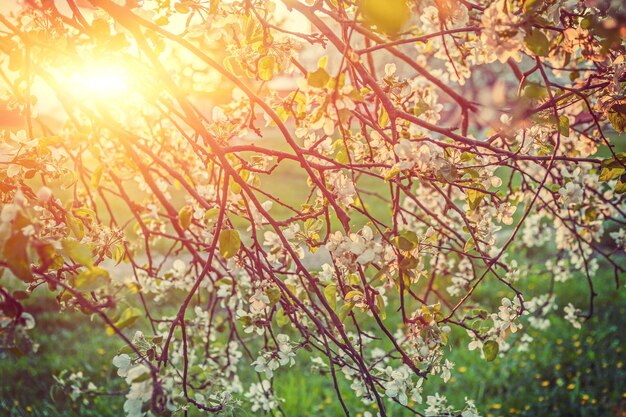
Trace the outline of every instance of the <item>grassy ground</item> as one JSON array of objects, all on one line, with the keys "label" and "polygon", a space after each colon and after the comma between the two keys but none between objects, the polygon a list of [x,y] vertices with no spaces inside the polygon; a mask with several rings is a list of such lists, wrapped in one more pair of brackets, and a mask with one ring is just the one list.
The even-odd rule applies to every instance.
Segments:
[{"label": "grassy ground", "polygon": [[[530,334],[535,339],[527,353],[513,352],[491,363],[484,362],[477,351],[470,352],[463,348],[452,350],[448,357],[456,364],[456,371],[450,383],[444,386],[435,376],[425,383],[425,394],[440,392],[446,394],[454,405],[462,405],[465,397],[474,398],[486,416],[622,416],[626,411],[626,372],[624,368],[626,339],[623,329],[623,318],[626,314],[626,295],[623,290],[615,291],[611,275],[601,273],[595,279],[600,295],[595,316],[579,331],[563,320],[554,320],[549,331],[539,332],[531,329]],[[92,405],[85,405],[78,401],[71,401],[56,385],[52,377],[64,369],[80,371],[100,382],[110,391],[122,390],[121,379],[111,374],[110,361],[121,345],[117,338],[106,336],[100,323],[90,321],[87,316],[76,314],[55,314],[54,302],[40,296],[28,309],[39,321],[32,333],[32,340],[41,345],[39,353],[18,358],[7,356],[0,357],[0,416],[122,416],[122,397],[97,397]],[[286,416],[339,416],[341,411],[329,377],[311,373],[303,356],[294,369],[279,370],[275,382],[276,393],[285,399],[283,407]],[[586,297],[585,282],[562,284],[560,294],[584,305]],[[341,383],[342,390],[351,410],[357,415],[368,409],[351,395],[347,383]],[[237,416],[253,415],[243,403],[241,408],[231,410],[229,414]],[[498,299],[498,289],[487,289],[481,296]],[[391,416],[410,415],[396,406],[389,409]],[[453,345],[466,344],[467,340],[460,334],[453,338]],[[539,277],[528,277],[532,281],[541,284]]]}]

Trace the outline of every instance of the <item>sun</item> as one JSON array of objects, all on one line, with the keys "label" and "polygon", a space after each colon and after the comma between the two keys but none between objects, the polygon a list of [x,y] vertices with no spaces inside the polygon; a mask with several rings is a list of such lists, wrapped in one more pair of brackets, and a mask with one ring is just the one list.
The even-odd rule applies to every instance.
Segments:
[{"label": "sun", "polygon": [[127,72],[124,68],[112,65],[92,65],[83,67],[71,72],[68,82],[71,87],[78,95],[94,99],[107,99],[121,96],[129,90],[130,84],[129,76]]}]

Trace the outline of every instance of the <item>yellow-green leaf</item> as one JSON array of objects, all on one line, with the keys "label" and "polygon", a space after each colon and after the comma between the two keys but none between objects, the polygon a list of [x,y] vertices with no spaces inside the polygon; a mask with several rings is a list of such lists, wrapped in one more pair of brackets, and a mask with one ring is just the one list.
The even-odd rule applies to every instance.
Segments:
[{"label": "yellow-green leaf", "polygon": [[91,266],[93,263],[92,254],[92,250],[90,246],[71,240],[63,240],[62,245],[64,254],[75,262],[82,265],[87,266]]},{"label": "yellow-green leaf", "polygon": [[104,165],[99,165],[99,166],[95,168],[92,174],[91,179],[91,184],[95,189],[99,186],[102,176],[104,167],[102,166]]},{"label": "yellow-green leaf", "polygon": [[382,320],[386,320],[386,314],[384,301],[383,297],[379,294],[377,294],[375,300],[376,304],[375,305],[376,309]]},{"label": "yellow-green leaf", "polygon": [[467,200],[471,210],[475,210],[479,205],[485,195],[483,192],[473,189],[468,189],[467,192]]},{"label": "yellow-green leaf", "polygon": [[[130,326],[134,324],[141,315],[143,313],[139,309],[132,307],[128,307],[130,308],[125,309],[120,317],[114,324],[117,329],[121,330]],[[110,335],[115,334],[115,330],[111,327],[107,327],[106,332]]]},{"label": "yellow-green leaf", "polygon": [[538,29],[534,28],[527,32],[524,40],[527,47],[535,54],[539,56],[546,56],[549,54],[550,46],[550,42],[544,33]]},{"label": "yellow-green leaf", "polygon": [[569,133],[570,127],[569,119],[566,115],[561,115],[559,118],[559,131],[561,135],[565,137],[569,137]]},{"label": "yellow-green leaf", "polygon": [[277,310],[276,315],[276,322],[279,327],[282,327],[289,323],[289,316],[286,314],[282,308],[281,308]]},{"label": "yellow-green leaf", "polygon": [[626,104],[617,104],[612,106],[608,113],[608,118],[612,126],[616,132],[621,133],[626,132]]},{"label": "yellow-green leaf", "polygon": [[497,356],[499,351],[499,344],[495,341],[491,340],[484,343],[483,346],[482,350],[486,360],[490,362],[494,360]]},{"label": "yellow-green leaf", "polygon": [[276,60],[274,56],[269,55],[263,57],[259,59],[257,67],[258,67],[258,74],[260,79],[265,81],[269,81],[274,77],[276,66]]},{"label": "yellow-green leaf", "polygon": [[390,34],[394,34],[399,32],[407,22],[410,16],[410,10],[406,0],[365,0],[362,5],[361,11],[366,21],[370,24],[376,26],[378,30]]},{"label": "yellow-green leaf", "polygon": [[184,230],[188,229],[191,224],[192,219],[193,209],[190,205],[186,205],[181,208],[178,213],[178,223],[180,227]]},{"label": "yellow-green leaf", "polygon": [[324,289],[324,296],[326,299],[330,307],[334,310],[336,309],[336,297],[337,291],[335,283],[327,286]]},{"label": "yellow-green leaf", "polygon": [[16,277],[25,282],[29,282],[33,280],[33,276],[30,267],[27,251],[28,238],[19,231],[6,240],[3,250],[3,256],[10,270]]},{"label": "yellow-green leaf", "polygon": [[341,307],[338,313],[338,316],[341,322],[343,322],[352,310],[354,306],[355,305],[351,303],[347,303]]},{"label": "yellow-green leaf", "polygon": [[356,290],[350,290],[345,296],[345,300],[350,301],[357,297],[363,296],[363,292]]},{"label": "yellow-green leaf", "polygon": [[330,76],[326,70],[322,68],[318,68],[317,70],[309,73],[307,77],[307,82],[309,86],[316,88],[322,88],[326,86],[330,79]]},{"label": "yellow-green leaf", "polygon": [[81,291],[93,291],[99,288],[108,283],[110,279],[108,271],[100,267],[95,266],[91,266],[81,272],[75,279],[75,283],[74,287]]},{"label": "yellow-green leaf", "polygon": [[389,122],[389,116],[386,110],[383,106],[381,106],[380,113],[378,121],[379,125],[383,128],[387,127],[387,126]]},{"label": "yellow-green leaf", "polygon": [[221,255],[225,258],[228,259],[236,255],[240,248],[241,244],[240,236],[237,230],[231,229],[225,229],[220,232],[219,239],[219,247]]},{"label": "yellow-green leaf", "polygon": [[58,256],[56,250],[52,244],[45,243],[41,243],[36,245],[36,250],[38,254],[40,259],[40,263],[39,268],[44,271],[50,269],[59,269],[63,265],[63,261],[62,257]]},{"label": "yellow-green leaf", "polygon": [[81,220],[78,219],[72,215],[68,213],[66,216],[66,223],[73,234],[78,240],[82,240],[84,236],[84,226]]}]

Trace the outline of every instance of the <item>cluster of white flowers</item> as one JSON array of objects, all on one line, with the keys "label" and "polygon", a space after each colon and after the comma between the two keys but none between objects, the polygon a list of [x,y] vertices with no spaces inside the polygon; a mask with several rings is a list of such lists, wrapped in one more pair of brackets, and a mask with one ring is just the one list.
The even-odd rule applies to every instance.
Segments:
[{"label": "cluster of white flowers", "polygon": [[144,378],[151,371],[145,364],[132,360],[128,354],[121,354],[114,357],[112,363],[118,370],[117,372],[118,376],[125,378],[130,387],[129,391],[126,396],[126,400],[124,404],[124,410],[128,417],[142,417],[146,414],[142,410],[143,404],[151,399],[153,387],[151,377]]},{"label": "cluster of white flowers", "polygon": [[582,312],[580,309],[575,307],[572,303],[568,303],[563,309],[565,314],[564,319],[571,323],[573,327],[577,329],[581,329],[581,316]]},{"label": "cluster of white flowers", "polygon": [[[504,298],[501,301],[501,305],[497,314],[492,314],[491,317],[494,323],[494,328],[496,328],[502,338],[505,337],[506,331],[509,330],[513,333],[522,328],[522,325],[517,320],[522,313],[522,307],[519,298],[516,297],[512,299]],[[526,314],[529,312],[525,311],[523,312]]]},{"label": "cluster of white flowers", "polygon": [[326,247],[331,253],[335,262],[340,265],[345,267],[349,270],[354,270],[357,264],[364,265],[379,260],[383,253],[383,248],[381,244],[374,239],[374,235],[372,230],[369,226],[365,226],[356,233],[352,233],[347,236],[343,235],[339,230],[331,235]]},{"label": "cluster of white flowers", "polygon": [[62,387],[68,390],[70,398],[74,401],[82,400],[83,404],[89,404],[89,396],[84,394],[91,393],[97,393],[98,387],[91,381],[90,381],[84,376],[82,371],[68,373],[68,370],[63,370],[57,375],[53,376],[54,380]]},{"label": "cluster of white flowers", "polygon": [[388,379],[383,385],[386,395],[390,398],[397,399],[400,404],[407,405],[409,398],[418,403],[422,403],[421,392],[421,386],[423,382],[423,378],[419,378],[416,384],[412,382],[413,373],[409,367],[405,365],[399,367],[394,369],[389,366],[385,368],[385,374]]},{"label": "cluster of white flowers", "polygon": [[499,0],[490,4],[483,14],[481,20],[481,39],[485,49],[489,51],[490,56],[490,60],[498,60],[503,64],[510,58],[520,63],[524,37],[524,33],[519,27],[520,18],[512,13],[506,0]]},{"label": "cluster of white flowers", "polygon": [[260,411],[269,412],[277,408],[282,400],[274,395],[270,381],[264,380],[259,383],[253,383],[244,395],[247,400],[251,403],[251,411],[254,412]]},{"label": "cluster of white flowers", "polygon": [[425,142],[409,141],[411,140],[403,139],[393,147],[396,155],[401,160],[393,167],[400,170],[410,170],[415,169],[418,171],[426,171],[431,168],[433,156],[431,152],[431,147]]},{"label": "cluster of white flowers", "polygon": [[548,223],[543,223],[544,215],[539,213],[529,215],[525,220],[522,229],[522,238],[524,245],[530,248],[535,247],[540,247],[548,242],[552,239],[553,232]]},{"label": "cluster of white flowers", "polygon": [[252,364],[256,372],[264,372],[267,379],[271,379],[273,375],[273,372],[281,366],[293,366],[295,362],[295,353],[292,344],[288,335],[280,334],[276,336],[277,347],[275,351],[268,351],[259,356]]},{"label": "cluster of white flowers", "polygon": [[543,294],[536,297],[532,298],[525,302],[525,306],[529,313],[528,321],[531,327],[541,330],[546,330],[550,325],[550,321],[547,315],[558,308],[555,302],[555,295]]},{"label": "cluster of white flowers", "polygon": [[[270,262],[286,264],[291,257],[288,250],[283,243],[279,235],[273,231],[265,231],[263,245],[269,249],[267,258]],[[290,247],[297,255],[300,259],[304,257],[304,250],[300,245],[298,240],[301,235],[301,229],[299,223],[294,223],[281,231],[283,236],[289,243]]]},{"label": "cluster of white flowers", "polygon": [[620,228],[619,230],[615,232],[611,232],[609,235],[614,241],[617,247],[625,251],[626,253],[626,228]]},{"label": "cluster of white flowers", "polygon": [[344,206],[348,206],[355,202],[356,190],[353,180],[343,173],[338,171],[332,171],[328,173],[328,187],[338,203]]}]

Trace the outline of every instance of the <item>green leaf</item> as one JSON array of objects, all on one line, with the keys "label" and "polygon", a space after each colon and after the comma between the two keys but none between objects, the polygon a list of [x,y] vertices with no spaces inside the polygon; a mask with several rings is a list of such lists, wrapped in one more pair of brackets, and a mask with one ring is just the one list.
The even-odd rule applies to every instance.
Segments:
[{"label": "green leaf", "polygon": [[219,239],[220,253],[224,258],[228,259],[236,255],[240,248],[241,242],[239,234],[236,230],[232,229],[225,229],[220,232]]},{"label": "green leaf", "polygon": [[330,307],[334,310],[336,309],[336,303],[337,305],[336,298],[337,291],[335,283],[327,286],[324,289],[324,296],[326,299]]},{"label": "green leaf", "polygon": [[537,29],[533,28],[526,33],[525,39],[526,46],[535,54],[539,56],[546,56],[549,54],[550,46],[550,42],[544,33]]},{"label": "green leaf", "polygon": [[110,277],[108,271],[102,268],[95,266],[91,266],[81,272],[75,279],[75,283],[74,287],[81,291],[92,291],[97,289],[108,283],[110,281]]},{"label": "green leaf", "polygon": [[79,243],[73,240],[63,240],[62,243],[64,254],[75,262],[82,265],[86,266],[90,266],[93,264],[92,255],[92,251],[91,247],[86,244]]},{"label": "green leaf", "polygon": [[380,113],[378,121],[379,125],[383,128],[386,128],[389,122],[389,116],[384,106],[381,106],[380,111]]},{"label": "green leaf", "polygon": [[103,165],[99,165],[99,166],[95,168],[92,174],[91,179],[91,185],[95,188],[97,188],[100,184],[103,173],[104,166]]},{"label": "green leaf", "polygon": [[352,310],[354,308],[354,304],[351,303],[347,303],[341,307],[338,313],[338,317],[342,323],[346,318]]},{"label": "green leaf", "polygon": [[408,20],[410,16],[410,10],[406,0],[366,0],[362,3],[361,11],[366,21],[371,25],[375,25],[378,30],[390,34],[396,34],[401,30]]},{"label": "green leaf", "polygon": [[25,282],[30,282],[34,280],[30,267],[27,251],[28,238],[19,231],[6,240],[3,250],[3,256],[9,268],[16,277]]},{"label": "green leaf", "polygon": [[359,297],[363,296],[363,292],[358,290],[350,290],[345,296],[345,300],[348,301],[352,301],[355,297]]},{"label": "green leaf", "polygon": [[566,115],[561,115],[559,118],[559,131],[561,135],[565,137],[569,137],[569,133],[570,127],[569,119]]},{"label": "green leaf", "polygon": [[138,383],[146,381],[151,378],[151,376],[150,371],[149,373],[146,367],[146,372],[143,373],[139,375],[132,379],[132,383]]},{"label": "green leaf", "polygon": [[402,231],[395,239],[395,246],[399,249],[403,251],[407,252],[411,251],[417,247],[418,241],[418,237],[414,232],[410,231]]},{"label": "green leaf", "polygon": [[535,12],[540,9],[543,5],[543,0],[526,0],[528,1],[524,2],[523,9],[526,14],[531,14]]},{"label": "green leaf", "polygon": [[495,341],[491,340],[484,343],[483,346],[482,350],[486,360],[490,362],[494,360],[497,356],[499,351],[499,344]]},{"label": "green leaf", "polygon": [[40,260],[39,268],[45,271],[51,268],[56,270],[63,266],[63,258],[58,255],[55,248],[52,244],[44,243],[40,243],[35,245],[36,250],[39,256]]},{"label": "green leaf", "polygon": [[276,68],[276,60],[274,56],[269,55],[261,58],[258,62],[257,66],[259,78],[262,80],[267,81],[271,80],[274,76]]},{"label": "green leaf", "polygon": [[[118,350],[118,355],[122,354],[126,354],[131,355],[135,353],[135,352],[132,347],[128,345],[125,345]],[[107,329],[108,331],[108,328]]]},{"label": "green leaf", "polygon": [[382,320],[386,320],[386,314],[384,301],[383,297],[379,294],[377,294],[375,298],[375,307]]},{"label": "green leaf", "polygon": [[470,250],[475,247],[475,242],[473,237],[470,237],[466,242],[463,249],[463,252],[467,253]]},{"label": "green leaf", "polygon": [[[127,307],[122,313],[120,317],[113,325],[119,330],[132,326],[138,319],[142,314],[141,310],[133,307]],[[115,331],[113,327],[107,326],[106,333],[111,336],[115,334]],[[124,353],[130,353],[129,351]]]},{"label": "green leaf", "polygon": [[626,104],[616,104],[611,107],[608,113],[608,118],[614,130],[619,133],[624,133],[626,130]]},{"label": "green leaf", "polygon": [[402,171],[396,167],[395,167],[391,169],[390,169],[385,176],[384,179],[387,183],[389,181],[396,176]]},{"label": "green leaf", "polygon": [[613,180],[619,178],[626,170],[622,167],[604,167],[601,171],[599,176],[599,180],[605,182]]},{"label": "green leaf", "polygon": [[307,82],[309,86],[316,88],[322,88],[326,86],[330,79],[330,76],[326,70],[322,68],[318,68],[317,70],[309,73],[307,77]]},{"label": "green leaf", "polygon": [[276,313],[276,322],[279,327],[282,327],[289,323],[289,317],[284,311],[281,307]]},{"label": "green leaf", "polygon": [[71,231],[78,240],[82,240],[84,236],[84,225],[81,220],[78,219],[70,214],[66,214],[66,223]]},{"label": "green leaf", "polygon": [[522,94],[526,97],[530,99],[536,100],[540,100],[544,99],[548,96],[548,92],[546,88],[542,85],[534,82],[529,82],[524,88]]},{"label": "green leaf", "polygon": [[190,205],[186,205],[181,208],[178,213],[178,223],[180,227],[184,230],[188,229],[191,224],[192,219],[193,209]]},{"label": "green leaf", "polygon": [[473,189],[468,189],[466,193],[467,193],[467,200],[471,210],[474,210],[479,206],[485,195],[483,192]]},{"label": "green leaf", "polygon": [[279,288],[275,287],[269,287],[265,292],[270,302],[270,306],[274,306],[280,300],[281,296],[281,292]]}]

